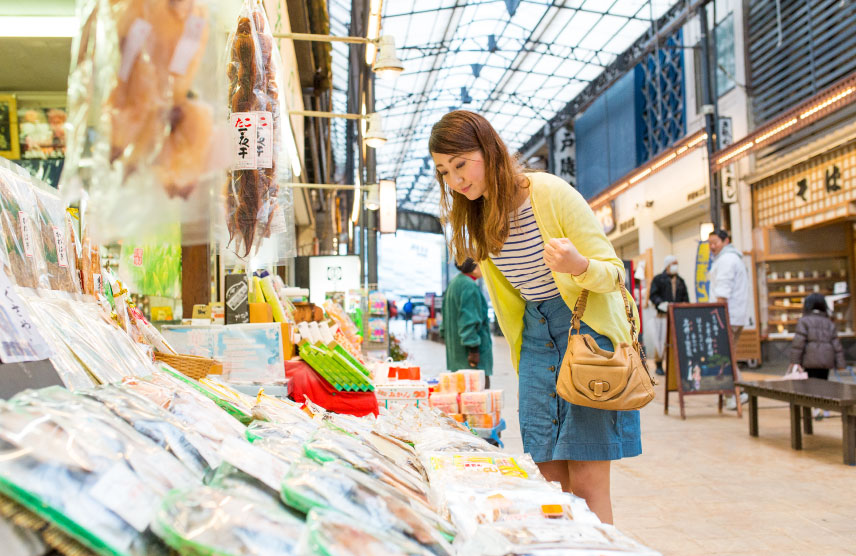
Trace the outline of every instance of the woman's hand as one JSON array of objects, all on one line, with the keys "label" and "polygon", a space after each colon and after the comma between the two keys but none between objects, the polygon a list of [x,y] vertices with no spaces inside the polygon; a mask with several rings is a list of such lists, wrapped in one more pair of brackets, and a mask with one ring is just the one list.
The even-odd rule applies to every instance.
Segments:
[{"label": "woman's hand", "polygon": [[588,269],[589,261],[586,257],[582,256],[572,242],[566,238],[553,238],[545,245],[544,254],[544,259],[545,263],[552,271],[574,275],[579,275],[584,273]]}]

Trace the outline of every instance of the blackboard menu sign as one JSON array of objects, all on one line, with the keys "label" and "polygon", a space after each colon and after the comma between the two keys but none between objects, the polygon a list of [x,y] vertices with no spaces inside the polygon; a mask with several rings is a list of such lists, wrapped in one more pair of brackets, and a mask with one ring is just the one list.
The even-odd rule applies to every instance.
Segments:
[{"label": "blackboard menu sign", "polygon": [[667,366],[666,412],[668,412],[668,390],[678,390],[682,418],[686,417],[683,396],[699,394],[720,394],[720,412],[722,407],[722,395],[736,393],[737,368],[729,325],[728,311],[725,303],[681,304],[669,305],[668,327],[669,355]]}]

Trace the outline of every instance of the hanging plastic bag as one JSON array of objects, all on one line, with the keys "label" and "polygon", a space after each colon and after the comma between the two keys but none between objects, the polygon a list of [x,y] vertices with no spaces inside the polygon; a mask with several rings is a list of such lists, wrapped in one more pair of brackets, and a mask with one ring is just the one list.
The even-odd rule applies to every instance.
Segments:
[{"label": "hanging plastic bag", "polygon": [[71,251],[74,247],[74,237],[69,237],[72,227],[70,222],[71,216],[67,211],[65,206],[57,195],[40,189],[34,189],[36,208],[40,234],[39,235],[45,258],[47,275],[51,289],[73,293],[81,293],[81,286],[78,278],[76,264],[76,256]]},{"label": "hanging plastic bag", "polygon": [[183,244],[208,242],[215,190],[221,179],[219,174],[226,166],[225,148],[228,131],[223,112],[221,72],[217,72],[224,37],[218,30],[213,0],[82,0],[77,10],[82,29],[72,44],[72,66],[69,82],[69,133],[66,165],[59,184],[65,201],[80,198],[84,190],[89,193],[91,211],[86,215],[93,240],[100,244],[126,238],[142,237],[170,222],[182,222]]},{"label": "hanging plastic bag", "polygon": [[40,288],[50,288],[45,264],[42,244],[37,238],[40,233],[38,222],[34,217],[36,213],[35,200],[30,184],[30,179],[5,168],[0,168],[0,219],[2,219],[2,232],[5,245],[5,254],[3,258],[4,272],[21,287]]},{"label": "hanging plastic bag", "polygon": [[236,29],[229,39],[227,54],[228,97],[231,129],[230,152],[233,164],[225,194],[228,237],[228,244],[238,257],[247,258],[255,247],[257,251],[263,240],[275,234],[285,232],[292,219],[286,220],[292,209],[290,191],[284,191],[281,200],[278,181],[289,176],[283,140],[283,122],[284,102],[279,93],[283,80],[281,71],[282,63],[263,4],[257,0],[245,0],[237,21]]}]

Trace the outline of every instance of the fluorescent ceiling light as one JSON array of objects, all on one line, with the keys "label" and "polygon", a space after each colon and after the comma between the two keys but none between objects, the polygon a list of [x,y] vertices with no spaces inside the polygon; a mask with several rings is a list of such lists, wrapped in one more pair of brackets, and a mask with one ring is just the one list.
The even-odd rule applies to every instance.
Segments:
[{"label": "fluorescent ceiling light", "polygon": [[74,16],[6,16],[0,18],[0,37],[74,37],[79,29],[78,19]]}]

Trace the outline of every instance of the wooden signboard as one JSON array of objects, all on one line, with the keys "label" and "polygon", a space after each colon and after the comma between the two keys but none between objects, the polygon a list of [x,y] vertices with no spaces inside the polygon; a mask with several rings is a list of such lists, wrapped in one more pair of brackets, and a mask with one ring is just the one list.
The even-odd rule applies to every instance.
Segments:
[{"label": "wooden signboard", "polygon": [[[735,383],[738,379],[734,348],[730,332],[727,307],[724,302],[714,303],[670,303],[668,313],[665,410],[668,414],[669,393],[677,390],[682,420],[686,418],[684,402],[684,396],[691,395],[714,394],[719,395],[719,413],[723,412],[723,395],[740,395]],[[741,404],[737,403],[738,416],[742,416]]]}]

